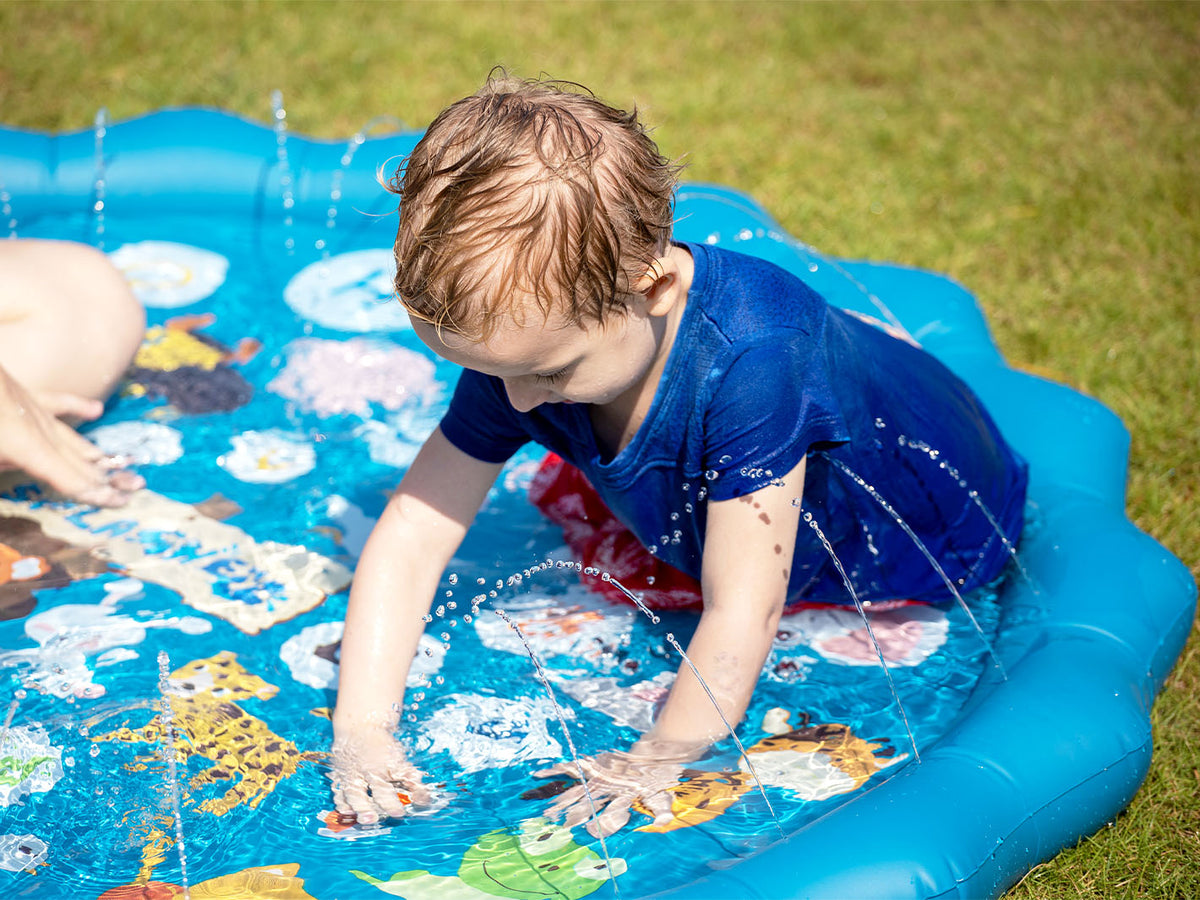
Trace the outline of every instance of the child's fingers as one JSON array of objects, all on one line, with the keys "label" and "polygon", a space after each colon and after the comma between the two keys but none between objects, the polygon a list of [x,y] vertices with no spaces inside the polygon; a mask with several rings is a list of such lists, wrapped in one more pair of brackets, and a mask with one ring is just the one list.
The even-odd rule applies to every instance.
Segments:
[{"label": "child's fingers", "polygon": [[124,506],[129,500],[129,492],[119,488],[110,483],[100,485],[73,492],[63,492],[71,495],[78,501],[85,504],[101,507],[117,507]]},{"label": "child's fingers", "polygon": [[397,785],[389,779],[377,778],[372,778],[370,782],[371,798],[373,804],[385,817],[400,818],[408,815],[408,808],[402,803],[397,795]]},{"label": "child's fingers", "polygon": [[592,805],[585,798],[577,803],[568,810],[563,822],[564,826],[568,829],[572,829],[579,825],[592,819],[593,815]]},{"label": "child's fingers", "polygon": [[647,796],[643,796],[638,799],[653,818],[655,825],[660,825],[673,819],[674,813],[672,806],[672,796],[667,790],[659,790]]},{"label": "child's fingers", "polygon": [[393,764],[390,768],[388,774],[394,796],[397,789],[407,795],[413,805],[426,805],[432,802],[432,793],[423,782],[421,772],[409,762],[405,761],[399,764]]},{"label": "child's fingers", "polygon": [[37,402],[50,413],[57,417],[70,417],[90,421],[99,417],[103,412],[104,404],[98,400],[67,392],[45,391],[32,392]]},{"label": "child's fingers", "polygon": [[103,451],[93,443],[73,428],[60,420],[54,419],[51,426],[52,436],[57,443],[63,453],[68,453],[88,462],[102,463],[104,456]]},{"label": "child's fingers", "polygon": [[110,484],[117,490],[127,493],[131,493],[145,487],[145,479],[139,474],[125,470],[118,470],[110,472],[108,478]]},{"label": "child's fingers", "polygon": [[378,822],[379,817],[370,796],[364,783],[355,783],[348,786],[344,785],[334,786],[334,800],[337,811],[344,815],[353,815],[359,824],[369,825]]},{"label": "child's fingers", "polygon": [[565,776],[578,781],[580,773],[578,767],[572,764],[559,763],[548,768],[536,771],[532,773],[533,777],[541,778],[558,777]]},{"label": "child's fingers", "polygon": [[[568,822],[570,823],[576,805],[581,803],[585,814],[584,818],[590,815],[590,808],[587,799],[587,795],[582,785],[577,785],[568,789],[558,796],[553,804],[546,808],[545,814],[548,818],[557,819],[564,811],[568,811]],[[578,819],[569,826],[572,827],[584,819]]]},{"label": "child's fingers", "polygon": [[616,833],[628,823],[630,816],[630,808],[635,799],[633,795],[621,795],[613,798],[604,811],[597,816],[588,824],[587,829],[594,837],[609,836]]},{"label": "child's fingers", "polygon": [[131,493],[145,486],[144,478],[135,473],[121,470],[109,471],[108,461],[101,450],[73,429],[55,419],[52,426],[55,452],[44,457],[45,472],[30,471],[37,477],[41,477],[58,490],[82,502],[108,507],[125,505]]}]

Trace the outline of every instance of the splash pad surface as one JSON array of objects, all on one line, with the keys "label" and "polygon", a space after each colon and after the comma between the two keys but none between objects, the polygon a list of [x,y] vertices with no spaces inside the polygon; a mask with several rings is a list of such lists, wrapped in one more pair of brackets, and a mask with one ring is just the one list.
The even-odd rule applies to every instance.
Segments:
[{"label": "splash pad surface", "polygon": [[[780,821],[783,839],[731,748],[723,745],[680,787],[670,828],[626,832],[599,843],[543,821],[545,783],[528,775],[565,754],[563,729],[516,636],[488,607],[503,607],[547,665],[554,693],[581,754],[625,746],[646,725],[678,662],[664,634],[687,635],[687,617],[652,623],[591,593],[561,547],[562,537],[523,497],[539,452],[526,450],[507,469],[441,586],[405,711],[415,757],[441,788],[429,814],[376,828],[345,827],[331,815],[324,769],[346,583],[371,522],[443,406],[456,374],[416,342],[390,292],[391,199],[375,182],[375,167],[408,151],[419,135],[320,143],[209,111],[193,109],[56,137],[0,129],[0,228],[103,245],[147,304],[151,328],[121,396],[88,434],[107,451],[130,457],[149,485],[129,509],[103,512],[54,502],[19,484],[0,498],[0,544],[7,548],[0,678],[10,698],[0,751],[0,882],[7,897],[182,895],[182,884],[226,896],[617,896],[676,897],[990,896],[1124,807],[1143,778],[1150,759],[1149,704],[1185,641],[1196,589],[1182,565],[1128,522],[1123,512],[1127,433],[1095,401],[1005,367],[971,296],[942,277],[908,269],[826,259],[786,236],[752,200],[725,188],[691,185],[680,191],[678,236],[762,255],[796,272],[835,303],[902,327],[971,383],[1030,466],[1032,523],[1020,550],[1030,581],[1010,577],[998,596],[970,599],[1006,670],[1003,680],[960,610],[910,609],[875,616],[922,758],[915,765],[906,732],[853,614],[812,610],[785,621],[741,736]],[[473,596],[496,594],[468,621]]]}]

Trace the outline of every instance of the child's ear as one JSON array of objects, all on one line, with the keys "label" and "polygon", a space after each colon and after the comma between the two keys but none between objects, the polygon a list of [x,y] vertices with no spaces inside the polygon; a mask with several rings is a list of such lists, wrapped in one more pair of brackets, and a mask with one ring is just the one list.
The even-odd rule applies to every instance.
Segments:
[{"label": "child's ear", "polygon": [[675,261],[668,256],[655,259],[640,278],[634,284],[634,291],[645,299],[647,313],[652,316],[665,315],[679,300],[683,288],[678,267]]}]

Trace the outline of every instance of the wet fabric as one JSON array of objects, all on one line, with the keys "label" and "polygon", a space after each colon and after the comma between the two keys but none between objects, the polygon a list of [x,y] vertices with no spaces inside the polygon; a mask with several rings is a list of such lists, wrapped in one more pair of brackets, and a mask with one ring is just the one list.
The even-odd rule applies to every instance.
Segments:
[{"label": "wet fabric", "polygon": [[[485,461],[503,461],[529,440],[538,441],[580,469],[610,510],[654,556],[698,579],[708,500],[725,500],[761,489],[809,456],[802,505],[834,548],[859,600],[948,599],[947,579],[968,590],[998,577],[1009,552],[982,507],[986,507],[1012,542],[1021,531],[1027,467],[1007,446],[973,393],[941,363],[917,347],[847,313],[832,308],[803,282],[771,263],[693,243],[694,277],[676,339],[647,418],[629,444],[609,461],[598,450],[585,405],[544,404],[525,414],[514,411],[498,378],[465,370],[441,427],[449,440],[465,452]],[[789,599],[851,603],[850,593],[816,531],[800,526],[789,587]],[[923,551],[896,520],[897,515],[925,546]],[[930,564],[925,551],[940,563],[945,578]]]},{"label": "wet fabric", "polygon": [[[1010,543],[1020,534],[1025,502],[1026,466],[1001,437],[982,405],[962,381],[924,350],[826,302],[798,278],[770,263],[704,245],[688,245],[696,270],[676,340],[647,418],[627,447],[607,462],[596,446],[586,407],[548,403],[522,414],[511,408],[501,380],[465,371],[441,427],[453,444],[484,461],[503,460],[528,440],[537,440],[579,468],[614,514],[657,557],[694,577],[699,577],[707,499],[728,499],[759,490],[809,456],[802,504],[834,548],[859,600],[948,599],[947,580],[964,590],[980,586],[1000,575],[1009,553],[992,519]],[[815,529],[801,526],[793,559],[789,598],[847,603],[852,597]]]}]

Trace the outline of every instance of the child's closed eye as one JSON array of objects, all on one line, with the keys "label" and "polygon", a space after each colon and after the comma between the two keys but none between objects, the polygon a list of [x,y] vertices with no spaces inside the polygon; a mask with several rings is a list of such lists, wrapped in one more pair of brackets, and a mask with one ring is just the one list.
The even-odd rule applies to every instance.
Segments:
[{"label": "child's closed eye", "polygon": [[549,373],[535,373],[533,376],[537,382],[545,384],[553,384],[560,380],[566,375],[568,368],[564,368],[557,371]]}]

